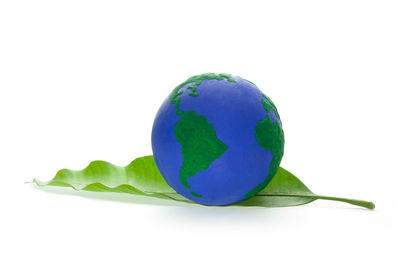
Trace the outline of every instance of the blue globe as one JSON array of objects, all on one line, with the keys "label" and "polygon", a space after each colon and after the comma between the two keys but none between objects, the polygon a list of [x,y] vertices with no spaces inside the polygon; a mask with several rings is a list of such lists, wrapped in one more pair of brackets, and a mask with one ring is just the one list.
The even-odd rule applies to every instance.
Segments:
[{"label": "blue globe", "polygon": [[284,149],[284,136],[278,111],[272,101],[265,95],[252,83],[240,77],[226,74],[205,73],[201,75],[193,76],[175,88],[161,106],[154,121],[152,133],[152,147],[156,165],[168,184],[180,194],[191,200],[204,205],[228,205],[251,197],[263,189],[271,180],[278,170]]}]

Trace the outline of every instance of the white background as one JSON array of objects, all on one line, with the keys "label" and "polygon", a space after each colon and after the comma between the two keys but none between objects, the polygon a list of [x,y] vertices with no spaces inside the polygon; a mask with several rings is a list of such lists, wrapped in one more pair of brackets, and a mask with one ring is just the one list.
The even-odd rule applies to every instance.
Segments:
[{"label": "white background", "polygon": [[[400,233],[399,170],[400,11],[398,1],[143,1],[0,1],[0,217],[0,266],[299,266],[399,266]],[[236,74],[253,81],[277,104],[283,123],[286,139],[285,154],[281,165],[294,173],[316,193],[371,200],[376,203],[376,210],[372,211],[340,203],[317,201],[306,206],[289,208],[223,208],[196,206],[132,196],[53,189],[42,190],[23,182],[38,178],[49,181],[60,168],[82,169],[92,160],[100,159],[124,166],[137,157],[151,154],[151,126],[159,106],[174,87],[190,76],[205,72],[220,72]]]}]

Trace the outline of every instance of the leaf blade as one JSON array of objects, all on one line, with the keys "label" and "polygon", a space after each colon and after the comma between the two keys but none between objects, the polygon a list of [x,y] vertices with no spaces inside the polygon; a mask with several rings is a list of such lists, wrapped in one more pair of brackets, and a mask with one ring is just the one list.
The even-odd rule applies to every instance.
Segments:
[{"label": "leaf blade", "polygon": [[[152,197],[190,203],[195,203],[185,198],[172,189],[166,182],[159,172],[154,160],[153,156],[145,156],[136,159],[125,167],[120,167],[104,161],[93,161],[85,169],[76,171],[68,169],[63,169],[57,172],[56,176],[48,182],[43,182],[34,178],[33,183],[40,187],[47,186],[70,187],[78,191],[106,192],[123,193]],[[359,200],[340,198],[323,196],[314,194],[308,187],[295,176],[284,168],[280,167],[277,173],[268,186],[252,197],[243,201],[228,206],[282,207],[296,206],[306,204],[318,199],[335,200],[372,209],[376,206],[371,202]]]},{"label": "leaf blade", "polygon": [[[315,200],[314,193],[302,182],[295,176],[288,171],[281,167],[279,167],[277,174],[273,178],[269,184],[262,190],[253,197],[246,200],[240,202],[235,204],[242,206],[252,206],[275,207],[283,207],[303,205],[311,202]],[[292,196],[296,194],[308,195],[310,195],[306,197],[302,196]]]}]

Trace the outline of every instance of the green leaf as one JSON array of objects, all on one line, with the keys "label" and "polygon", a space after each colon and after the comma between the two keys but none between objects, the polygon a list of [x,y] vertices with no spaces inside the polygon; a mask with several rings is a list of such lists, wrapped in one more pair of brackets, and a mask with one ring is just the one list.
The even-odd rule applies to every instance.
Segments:
[{"label": "green leaf", "polygon": [[[44,182],[34,179],[32,182],[39,186],[49,186],[70,187],[76,190],[81,190],[99,192],[113,192],[154,197],[162,199],[168,199],[190,203],[194,203],[174,191],[165,181],[158,170],[154,160],[153,156],[144,156],[136,159],[125,167],[119,167],[104,161],[93,161],[84,169],[79,171],[75,171],[67,169],[63,169],[57,172],[56,176],[49,182]],[[286,170],[280,167],[277,173],[268,186],[256,195],[248,199],[232,205],[237,206],[281,207],[295,206],[306,204],[318,199],[341,201],[371,209],[375,207],[374,203],[358,200],[323,196],[314,194],[296,177]]]}]

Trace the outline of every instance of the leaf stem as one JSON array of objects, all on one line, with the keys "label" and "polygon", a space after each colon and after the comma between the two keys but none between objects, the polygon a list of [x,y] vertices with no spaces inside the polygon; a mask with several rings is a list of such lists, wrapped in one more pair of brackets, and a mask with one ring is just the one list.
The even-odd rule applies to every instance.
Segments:
[{"label": "leaf stem", "polygon": [[370,209],[374,209],[376,205],[372,202],[354,199],[350,199],[337,197],[333,197],[320,195],[310,194],[287,194],[281,193],[283,194],[276,193],[278,194],[270,193],[272,194],[264,193],[259,193],[256,195],[261,196],[265,196],[286,197],[303,197],[316,199],[329,200],[343,202],[354,205],[359,206]]},{"label": "leaf stem", "polygon": [[373,202],[360,200],[355,199],[351,199],[335,197],[326,196],[316,195],[317,198],[320,199],[338,201],[343,202],[358,206],[364,207],[372,210],[373,209],[375,208],[375,204]]}]

